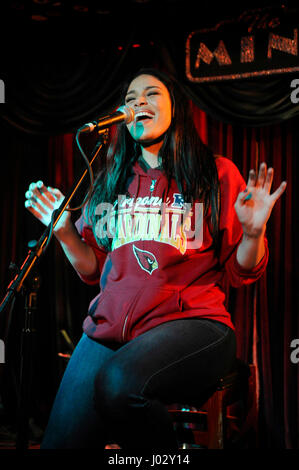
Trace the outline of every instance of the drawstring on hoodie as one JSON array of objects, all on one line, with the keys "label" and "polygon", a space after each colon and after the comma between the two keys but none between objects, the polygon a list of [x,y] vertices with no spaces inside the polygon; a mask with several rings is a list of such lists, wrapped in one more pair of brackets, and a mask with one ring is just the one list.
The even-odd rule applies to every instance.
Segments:
[{"label": "drawstring on hoodie", "polygon": [[[134,213],[135,204],[137,200],[141,186],[144,187],[141,178],[143,176],[147,176],[149,179],[149,193],[151,197],[156,193],[160,176],[146,174],[142,169],[140,174],[140,166],[137,161],[137,165],[134,165],[135,180],[133,184],[130,189],[130,193],[127,193],[127,197],[135,198],[135,201],[131,209],[130,214],[133,215]],[[164,206],[169,192],[169,180],[167,183],[167,188],[163,188],[162,197],[161,199],[162,203],[159,213],[161,214],[165,210]]]},{"label": "drawstring on hoodie", "polygon": [[155,185],[157,181],[157,179],[152,179],[151,181],[150,192],[152,193],[154,191]]}]

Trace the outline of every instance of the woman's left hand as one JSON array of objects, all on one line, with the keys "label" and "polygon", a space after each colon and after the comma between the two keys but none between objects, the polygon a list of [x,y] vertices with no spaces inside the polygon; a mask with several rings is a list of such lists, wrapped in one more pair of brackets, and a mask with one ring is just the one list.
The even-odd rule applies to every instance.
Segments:
[{"label": "woman's left hand", "polygon": [[266,224],[270,216],[273,206],[285,190],[287,184],[285,181],[281,183],[274,193],[270,194],[274,171],[272,167],[267,170],[266,162],[260,165],[258,177],[253,169],[249,171],[249,176],[246,190],[238,195],[238,197],[234,206],[238,217],[243,229],[243,231],[248,237],[257,238],[265,233]]}]

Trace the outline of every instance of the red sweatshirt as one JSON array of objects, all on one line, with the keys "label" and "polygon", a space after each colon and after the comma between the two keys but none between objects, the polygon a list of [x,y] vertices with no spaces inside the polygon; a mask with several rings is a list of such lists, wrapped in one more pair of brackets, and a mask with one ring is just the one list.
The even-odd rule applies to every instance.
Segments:
[{"label": "red sweatshirt", "polygon": [[[93,248],[98,261],[98,268],[94,275],[89,277],[78,274],[85,283],[92,284],[100,283],[100,292],[90,303],[88,314],[83,324],[83,330],[89,337],[109,341],[125,342],[166,321],[192,317],[212,319],[222,322],[234,329],[229,313],[224,306],[227,281],[235,288],[256,281],[264,271],[269,257],[267,239],[265,238],[265,256],[253,270],[245,270],[239,265],[236,259],[237,248],[242,238],[242,228],[235,211],[234,204],[240,191],[244,190],[246,186],[245,182],[236,166],[228,159],[217,156],[216,161],[220,184],[220,226],[221,242],[220,255],[216,257],[212,244],[212,239],[208,226],[209,213],[202,218],[202,204],[185,205],[174,180],[168,189],[166,176],[161,169],[152,169],[141,159],[133,166],[133,173],[128,183],[128,191],[104,220],[108,221],[108,225],[98,224],[97,233],[108,228],[113,237],[112,252],[107,252],[97,244],[91,228],[82,215],[75,225],[83,240]],[[118,219],[116,224],[115,214],[118,208]]]}]

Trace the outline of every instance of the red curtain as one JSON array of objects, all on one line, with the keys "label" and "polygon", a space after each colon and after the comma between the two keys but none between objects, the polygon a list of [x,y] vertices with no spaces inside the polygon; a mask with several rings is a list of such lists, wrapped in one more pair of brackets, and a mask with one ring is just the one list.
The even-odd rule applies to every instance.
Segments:
[{"label": "red curtain", "polygon": [[[256,169],[263,160],[275,170],[272,192],[276,189],[282,180],[287,180],[287,190],[276,204],[267,225],[267,236],[269,241],[270,259],[266,272],[256,284],[237,289],[230,289],[227,303],[236,327],[238,356],[249,363],[255,363],[257,370],[257,389],[259,424],[260,433],[257,444],[262,447],[273,446],[293,448],[298,446],[298,388],[299,368],[290,361],[290,343],[294,338],[298,338],[298,315],[296,315],[296,298],[295,283],[296,261],[295,226],[296,212],[294,188],[294,180],[296,173],[298,143],[296,136],[296,127],[299,122],[298,118],[279,124],[257,128],[249,128],[228,124],[214,120],[196,106],[192,105],[196,125],[203,141],[209,145],[216,154],[220,154],[234,161],[246,181],[251,167]],[[72,153],[70,141],[71,136],[50,139],[49,154],[55,173],[54,184],[71,183]],[[67,322],[70,331],[80,331],[73,326],[77,321],[70,305],[65,309],[64,303],[68,297],[73,299],[73,294],[64,290],[60,311],[69,312]],[[60,285],[60,289],[71,288],[71,283]],[[66,151],[68,156],[62,158],[62,151]],[[57,153],[57,144],[61,149]],[[62,256],[58,249],[57,255]]]},{"label": "red curtain", "polygon": [[238,355],[241,359],[255,364],[258,372],[257,384],[260,424],[260,444],[268,446],[278,445],[287,448],[298,448],[299,411],[298,394],[299,367],[290,360],[291,353],[290,344],[292,340],[299,337],[298,324],[298,299],[295,282],[298,262],[296,264],[297,247],[295,235],[295,223],[297,216],[296,198],[294,188],[297,171],[298,140],[297,136],[298,118],[280,124],[256,128],[241,127],[213,120],[197,107],[193,106],[194,115],[198,130],[202,138],[214,151],[234,161],[246,181],[251,167],[256,169],[263,160],[275,170],[272,192],[276,189],[283,180],[287,180],[287,190],[275,205],[267,225],[267,236],[269,241],[270,259],[266,272],[256,284],[236,290],[230,289],[228,304],[236,327]]},{"label": "red curtain", "polygon": [[[256,284],[239,289],[230,289],[228,303],[236,328],[238,344],[238,356],[248,362],[254,362],[258,368],[259,447],[298,448],[299,412],[298,391],[299,365],[291,362],[290,341],[299,337],[298,318],[298,299],[295,282],[298,263],[296,262],[297,250],[295,229],[296,213],[295,177],[298,173],[297,163],[298,147],[297,130],[299,122],[297,118],[278,124],[257,128],[247,128],[214,120],[193,104],[194,118],[201,137],[215,152],[233,160],[246,180],[250,168],[258,168],[259,162],[264,161],[275,170],[273,190],[285,179],[288,183],[286,191],[275,206],[267,226],[270,254],[269,263],[266,272]],[[3,136],[9,167],[2,182],[7,198],[1,202],[3,223],[1,234],[1,257],[2,296],[8,279],[7,269],[10,259],[20,264],[26,252],[25,243],[32,238],[38,238],[44,228],[23,208],[24,193],[31,181],[43,179],[45,183],[67,191],[81,174],[84,166],[74,143],[72,133],[48,138],[16,139]],[[37,321],[38,341],[35,363],[34,406],[37,410],[36,415],[43,414],[45,423],[64,366],[57,354],[68,349],[60,330],[66,330],[74,344],[79,339],[83,320],[90,300],[96,293],[97,289],[83,285],[71,268],[58,245],[53,241],[40,266],[43,281],[39,301],[39,313]],[[19,332],[20,309],[13,317],[10,345],[14,355],[16,340],[16,318]],[[2,317],[1,324],[5,330],[7,324]],[[9,393],[9,400],[14,395]],[[79,215],[75,212],[74,219]]]}]

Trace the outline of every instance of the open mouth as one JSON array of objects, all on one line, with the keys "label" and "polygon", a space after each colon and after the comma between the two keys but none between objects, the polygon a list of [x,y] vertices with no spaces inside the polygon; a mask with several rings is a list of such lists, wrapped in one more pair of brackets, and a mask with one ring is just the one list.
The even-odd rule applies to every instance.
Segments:
[{"label": "open mouth", "polygon": [[135,121],[136,123],[140,122],[147,123],[145,122],[150,122],[153,118],[153,114],[150,113],[146,111],[142,111],[135,114]]}]

